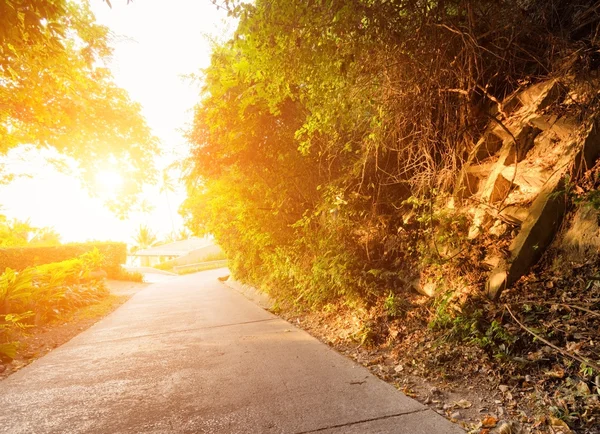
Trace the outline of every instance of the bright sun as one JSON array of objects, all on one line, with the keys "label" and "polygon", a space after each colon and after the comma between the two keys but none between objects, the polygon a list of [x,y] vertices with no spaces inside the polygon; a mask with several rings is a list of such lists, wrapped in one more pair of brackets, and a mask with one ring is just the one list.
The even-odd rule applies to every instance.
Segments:
[{"label": "bright sun", "polygon": [[108,170],[104,170],[97,173],[95,177],[98,188],[101,191],[109,193],[114,193],[118,191],[122,186],[124,182],[122,176],[117,172]]}]

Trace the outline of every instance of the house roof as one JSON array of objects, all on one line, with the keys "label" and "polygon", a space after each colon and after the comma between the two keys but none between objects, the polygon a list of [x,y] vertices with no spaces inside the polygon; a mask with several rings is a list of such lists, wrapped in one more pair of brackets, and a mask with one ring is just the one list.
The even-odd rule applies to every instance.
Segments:
[{"label": "house roof", "polygon": [[194,250],[213,244],[211,241],[195,237],[186,240],[178,241],[145,249],[140,250],[134,253],[133,256],[183,256]]}]

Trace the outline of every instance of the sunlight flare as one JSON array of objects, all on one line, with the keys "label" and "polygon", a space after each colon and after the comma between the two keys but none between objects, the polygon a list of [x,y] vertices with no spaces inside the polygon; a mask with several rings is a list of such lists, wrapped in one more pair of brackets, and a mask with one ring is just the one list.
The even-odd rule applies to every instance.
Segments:
[{"label": "sunlight flare", "polygon": [[124,182],[123,176],[119,173],[115,171],[111,170],[102,170],[97,173],[95,177],[96,182],[97,186],[99,192],[108,193],[116,193],[122,189]]}]

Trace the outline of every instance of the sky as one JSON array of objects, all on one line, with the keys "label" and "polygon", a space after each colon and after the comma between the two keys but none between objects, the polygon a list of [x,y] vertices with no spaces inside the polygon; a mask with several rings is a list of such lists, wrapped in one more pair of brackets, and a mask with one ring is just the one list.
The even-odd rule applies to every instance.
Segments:
[{"label": "sky", "polygon": [[[117,84],[128,91],[132,100],[141,103],[148,124],[161,142],[162,156],[155,162],[159,170],[187,154],[188,146],[181,132],[192,119],[192,108],[198,102],[200,84],[183,77],[188,74],[197,74],[210,63],[211,41],[223,41],[233,32],[233,24],[223,9],[219,10],[208,0],[136,0],[128,4],[126,0],[112,0],[112,9],[103,0],[89,0],[98,22],[110,28],[113,34],[114,55],[110,65]],[[63,242],[94,240],[110,240],[130,242],[139,224],[146,224],[161,236],[184,227],[177,210],[186,195],[182,184],[178,186],[177,191],[166,196],[158,192],[158,186],[145,189],[145,197],[153,207],[151,214],[132,213],[126,221],[120,220],[104,207],[101,198],[91,198],[75,176],[60,173],[44,161],[57,156],[51,153],[19,149],[11,152],[4,161],[10,168],[26,172],[35,166],[35,176],[18,178],[7,186],[0,186],[0,213],[12,218],[29,219],[34,226],[50,226],[60,233]]]}]

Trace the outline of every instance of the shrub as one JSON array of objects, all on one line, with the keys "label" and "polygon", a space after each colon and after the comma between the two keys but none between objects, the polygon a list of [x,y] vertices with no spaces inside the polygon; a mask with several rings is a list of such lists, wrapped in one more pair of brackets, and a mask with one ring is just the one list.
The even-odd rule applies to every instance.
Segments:
[{"label": "shrub", "polygon": [[95,249],[102,255],[103,259],[101,266],[109,276],[113,273],[118,273],[121,264],[125,263],[127,252],[125,243],[108,242],[104,243],[92,242],[94,243],[78,243],[55,246],[31,247],[8,248],[0,249],[0,272],[4,272],[8,268],[18,271],[24,270],[29,267],[34,267],[46,264],[55,263],[78,257]]},{"label": "shrub", "polygon": [[123,281],[142,282],[144,281],[142,273],[129,271],[120,266],[114,273],[108,275],[111,279]]}]

